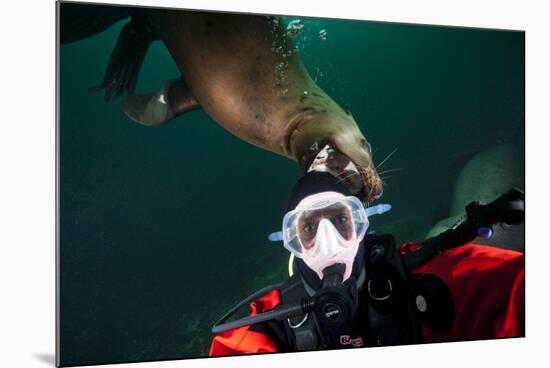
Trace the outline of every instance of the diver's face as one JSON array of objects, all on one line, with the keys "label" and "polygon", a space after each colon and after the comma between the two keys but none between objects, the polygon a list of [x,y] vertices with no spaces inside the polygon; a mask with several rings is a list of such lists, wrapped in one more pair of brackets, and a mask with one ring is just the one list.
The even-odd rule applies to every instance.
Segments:
[{"label": "diver's face", "polygon": [[316,236],[320,221],[323,219],[329,220],[341,236],[346,240],[350,240],[353,236],[353,225],[350,211],[348,207],[341,203],[337,203],[319,210],[306,211],[301,216],[298,222],[298,235],[303,248],[309,251],[315,244]]}]

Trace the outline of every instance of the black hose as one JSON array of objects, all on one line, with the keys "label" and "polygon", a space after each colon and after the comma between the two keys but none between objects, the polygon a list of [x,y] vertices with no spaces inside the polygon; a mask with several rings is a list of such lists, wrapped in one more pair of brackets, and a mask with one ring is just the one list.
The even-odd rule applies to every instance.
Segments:
[{"label": "black hose", "polygon": [[272,320],[280,320],[303,314],[302,302],[285,305],[281,305],[273,310],[261,313],[254,316],[249,316],[239,320],[221,324],[217,323],[212,328],[212,333],[217,334],[232,329],[240,327],[264,322]]}]

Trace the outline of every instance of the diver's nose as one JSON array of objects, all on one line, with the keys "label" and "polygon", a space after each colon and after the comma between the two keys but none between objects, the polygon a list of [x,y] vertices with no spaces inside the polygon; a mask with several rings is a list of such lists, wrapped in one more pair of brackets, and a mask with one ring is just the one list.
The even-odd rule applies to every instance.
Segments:
[{"label": "diver's nose", "polygon": [[319,249],[320,253],[325,256],[329,256],[334,253],[337,248],[335,238],[337,231],[332,224],[328,219],[322,219],[319,224],[316,236],[316,245]]}]

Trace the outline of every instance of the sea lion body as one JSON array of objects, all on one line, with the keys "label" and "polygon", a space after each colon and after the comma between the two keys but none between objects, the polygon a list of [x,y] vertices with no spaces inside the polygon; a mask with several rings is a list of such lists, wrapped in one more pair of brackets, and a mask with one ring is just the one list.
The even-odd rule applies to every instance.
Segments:
[{"label": "sea lion body", "polygon": [[[306,172],[319,152],[328,145],[335,149],[327,164],[331,173],[335,174],[359,196],[368,201],[378,197],[382,191],[382,183],[372,162],[370,146],[351,115],[347,113],[312,80],[304,66],[297,50],[278,17],[267,16],[143,8],[128,8],[114,18],[106,13],[105,19],[84,22],[87,26],[82,32],[64,17],[63,29],[67,39],[80,39],[106,27],[120,17],[131,14],[131,21],[123,27],[102,81],[93,91],[105,90],[105,101],[117,98],[126,91],[128,98],[121,107],[130,118],[145,125],[159,126],[188,111],[201,108],[222,127],[249,143],[297,161]],[[167,82],[158,92],[148,95],[135,95],[134,91],[140,67],[148,47],[156,39],[163,40],[182,74],[182,79]]]},{"label": "sea lion body", "polygon": [[[257,146],[295,159],[285,143],[288,127],[299,115],[307,112],[334,111],[342,117],[346,115],[310,78],[290,42],[274,31],[273,22],[262,16],[157,10],[148,13],[148,17],[171,53],[193,95],[205,111],[217,122],[232,133]],[[278,47],[284,48],[279,53],[275,52]]]},{"label": "sea lion body", "polygon": [[281,21],[276,17],[153,9],[146,11],[147,18],[166,45],[181,72],[190,91],[202,108],[220,125],[242,139],[257,146],[295,160],[306,170],[324,144],[330,144],[350,159],[357,167],[365,183],[364,198],[371,199],[381,193],[382,187],[372,161],[370,147],[351,115],[347,113],[312,80],[304,66],[296,49],[285,32]]}]

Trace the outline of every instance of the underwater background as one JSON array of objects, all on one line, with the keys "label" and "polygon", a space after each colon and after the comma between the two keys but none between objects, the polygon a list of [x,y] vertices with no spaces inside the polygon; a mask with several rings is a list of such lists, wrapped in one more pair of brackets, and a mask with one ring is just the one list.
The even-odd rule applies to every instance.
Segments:
[{"label": "underwater background", "polygon": [[[281,244],[267,241],[268,234],[280,229],[288,194],[301,173],[295,162],[248,144],[223,129],[201,110],[186,113],[167,126],[156,128],[141,126],[125,116],[119,105],[123,97],[106,105],[102,93],[90,94],[87,89],[100,83],[119,32],[128,20],[122,20],[101,34],[60,47],[60,233],[60,352],[62,365],[75,365],[198,357],[207,356],[212,336],[209,329],[230,307],[261,287],[284,280],[287,275],[288,253]],[[301,18],[305,31],[294,38],[308,71],[321,87],[345,109],[350,111],[373,148],[375,165],[394,152],[379,170],[393,170],[383,175],[386,190],[379,202],[393,204],[391,212],[372,219],[370,230],[394,234],[398,242],[423,240],[441,219],[455,219],[470,199],[490,200],[513,185],[524,189],[524,32],[339,20]],[[179,72],[162,42],[154,42],[145,59],[137,86],[138,94],[157,90],[166,80],[178,77]],[[325,29],[327,37],[321,41],[319,31]],[[287,23],[296,17],[282,17]]]}]

